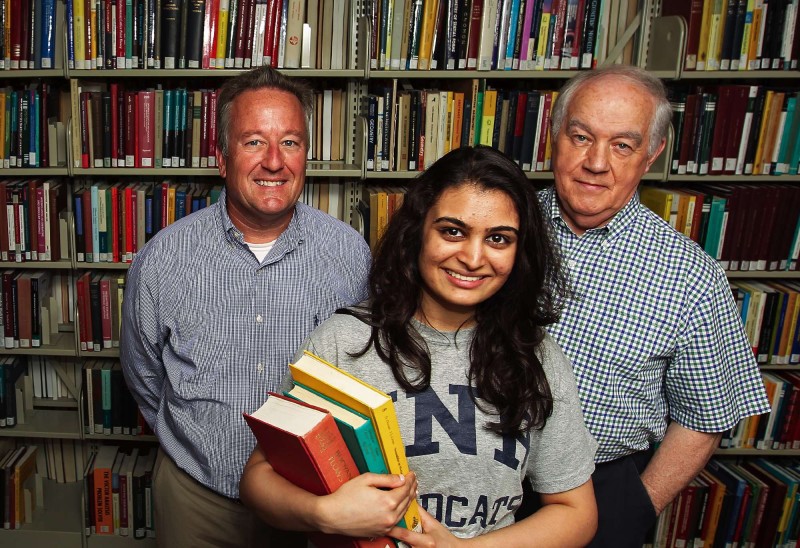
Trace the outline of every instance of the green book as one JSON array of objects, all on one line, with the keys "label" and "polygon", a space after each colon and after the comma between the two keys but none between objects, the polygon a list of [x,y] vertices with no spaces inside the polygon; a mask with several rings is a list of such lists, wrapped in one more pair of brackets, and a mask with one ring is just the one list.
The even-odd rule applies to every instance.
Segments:
[{"label": "green book", "polygon": [[309,404],[327,410],[332,414],[354,460],[360,473],[370,472],[382,474],[389,474],[384,460],[371,419],[299,383],[295,383],[295,387],[283,394]]}]

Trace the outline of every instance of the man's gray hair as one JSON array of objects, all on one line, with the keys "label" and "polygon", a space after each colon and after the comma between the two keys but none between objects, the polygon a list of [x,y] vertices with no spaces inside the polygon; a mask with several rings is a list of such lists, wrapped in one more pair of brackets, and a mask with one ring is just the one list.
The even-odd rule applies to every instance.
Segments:
[{"label": "man's gray hair", "polygon": [[672,109],[667,96],[666,88],[661,80],[641,68],[625,65],[611,65],[606,67],[580,73],[569,80],[560,90],[551,114],[551,136],[554,140],[558,135],[571,102],[578,90],[586,84],[607,78],[612,78],[625,80],[641,88],[651,96],[655,105],[655,114],[650,123],[648,139],[648,157],[652,157],[657,150],[662,140],[666,139],[671,121],[672,115]]}]

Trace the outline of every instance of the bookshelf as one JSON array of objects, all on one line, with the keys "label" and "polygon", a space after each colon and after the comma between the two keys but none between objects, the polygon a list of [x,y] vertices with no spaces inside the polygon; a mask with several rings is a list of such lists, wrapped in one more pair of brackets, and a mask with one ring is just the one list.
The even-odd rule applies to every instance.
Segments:
[{"label": "bookshelf", "polygon": [[[336,161],[309,160],[307,168],[308,183],[329,181],[343,184],[343,219],[363,228],[358,219],[349,216],[360,200],[368,199],[369,190],[383,185],[404,186],[419,172],[395,169],[376,171],[367,168],[369,123],[366,98],[380,86],[397,84],[399,89],[463,89],[472,79],[499,90],[555,90],[579,70],[465,70],[396,70],[380,66],[380,59],[373,54],[374,40],[380,31],[380,16],[374,9],[388,3],[354,0],[345,20],[347,35],[341,69],[311,68],[284,69],[290,76],[308,79],[319,92],[331,87],[345,91],[341,132],[342,158]],[[731,83],[752,83],[797,89],[800,75],[797,70],[686,71],[683,60],[687,38],[687,24],[680,16],[660,17],[663,1],[643,0],[632,18],[620,27],[617,44],[607,49],[600,64],[624,55],[664,80],[670,88],[679,85],[715,85]],[[127,89],[142,90],[160,85],[164,88],[212,88],[244,69],[166,69],[162,68],[90,69],[70,67],[66,0],[55,1],[57,39],[54,69],[0,70],[1,85],[17,87],[36,82],[47,82],[66,95],[70,103],[81,100],[69,88],[84,85],[106,88],[113,83]],[[84,487],[81,482],[59,483],[54,480],[44,480],[45,508],[35,513],[33,522],[16,531],[0,531],[3,546],[37,546],[51,541],[60,546],[124,546],[134,542],[131,538],[83,534]],[[205,185],[219,183],[216,167],[76,167],[71,145],[80,131],[79,120],[70,120],[71,113],[62,113],[66,158],[61,166],[0,169],[0,181],[32,178],[60,180],[71,198],[81,185],[103,181],[146,182],[202,180]],[[0,440],[12,439],[34,444],[48,440],[71,440],[87,446],[110,443],[126,446],[135,441],[154,447],[155,437],[85,433],[82,380],[77,393],[56,399],[33,399],[24,424],[0,430]],[[43,270],[65,277],[74,290],[75,281],[83,272],[124,274],[129,262],[78,262],[75,232],[75,203],[69,198],[64,219],[67,234],[64,258],[57,261],[0,262],[0,272],[11,270],[17,273]],[[74,310],[73,318],[52,334],[50,344],[35,348],[0,349],[0,357],[49,358],[80,364],[92,360],[118,360],[118,348],[90,352],[80,348],[80,312]],[[646,183],[690,188],[697,183],[800,184],[799,175],[722,175],[672,174],[666,153],[654,165],[646,178]],[[730,280],[798,280],[799,271],[728,271]],[[739,458],[800,456],[800,450],[719,449],[718,455]],[[551,172],[537,168],[526,173],[539,186],[552,180]],[[764,366],[765,371],[798,371],[790,367]],[[152,538],[144,544],[155,545]]]}]

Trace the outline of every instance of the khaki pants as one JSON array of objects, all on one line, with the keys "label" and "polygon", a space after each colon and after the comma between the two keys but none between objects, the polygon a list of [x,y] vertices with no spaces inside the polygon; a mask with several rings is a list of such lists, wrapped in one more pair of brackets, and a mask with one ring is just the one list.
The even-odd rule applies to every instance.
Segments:
[{"label": "khaki pants", "polygon": [[180,469],[160,448],[154,470],[154,507],[157,545],[164,548],[216,548],[220,547],[243,548],[275,548],[306,547],[306,537],[299,533],[288,533],[270,528],[244,505],[216,493],[202,485]]}]

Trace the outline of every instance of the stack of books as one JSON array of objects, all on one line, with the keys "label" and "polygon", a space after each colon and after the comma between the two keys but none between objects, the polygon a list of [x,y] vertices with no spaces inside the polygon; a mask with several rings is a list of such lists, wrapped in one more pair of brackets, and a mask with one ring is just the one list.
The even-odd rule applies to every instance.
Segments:
[{"label": "stack of books", "polygon": [[[330,494],[347,481],[363,472],[407,474],[409,469],[392,399],[386,394],[314,355],[307,351],[297,362],[289,365],[295,384],[294,388],[283,395],[273,393],[257,411],[244,416],[267,459],[276,471],[291,482],[316,495]],[[318,546],[393,547],[396,543],[388,537],[355,539],[332,535],[314,534],[311,540]],[[399,526],[421,531],[419,508],[413,500]]]}]

